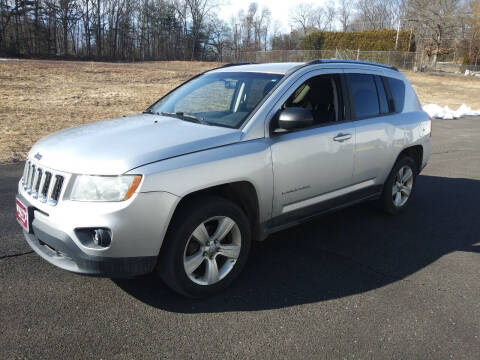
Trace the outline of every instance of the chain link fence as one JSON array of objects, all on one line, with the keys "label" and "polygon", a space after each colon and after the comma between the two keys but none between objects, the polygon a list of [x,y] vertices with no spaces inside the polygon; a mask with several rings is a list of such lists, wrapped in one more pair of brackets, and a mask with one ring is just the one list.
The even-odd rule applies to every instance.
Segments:
[{"label": "chain link fence", "polygon": [[343,59],[367,61],[385,64],[404,70],[421,71],[428,71],[452,73],[464,73],[467,69],[471,72],[480,72],[480,66],[468,65],[461,65],[454,62],[438,62],[432,66],[432,61],[424,52],[379,51],[343,50],[337,49],[335,50],[279,50],[238,52],[236,55],[234,51],[223,58],[228,62],[254,62],[258,63],[275,62],[306,62],[317,59]]}]

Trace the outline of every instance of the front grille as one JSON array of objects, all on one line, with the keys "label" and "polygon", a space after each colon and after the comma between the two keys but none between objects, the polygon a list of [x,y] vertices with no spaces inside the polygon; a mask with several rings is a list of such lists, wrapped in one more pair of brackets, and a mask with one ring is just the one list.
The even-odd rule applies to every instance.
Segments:
[{"label": "front grille", "polygon": [[55,178],[56,179],[51,193],[50,200],[49,204],[56,205],[58,201],[58,200],[61,190],[63,183],[63,181],[64,177],[60,175],[56,175]]},{"label": "front grille", "polygon": [[26,190],[29,195],[32,191],[32,188],[33,182],[35,175],[35,170],[36,166],[35,165],[31,165],[29,172],[29,176],[28,177]]},{"label": "front grille", "polygon": [[32,193],[32,197],[37,198],[38,198],[39,191],[40,185],[42,178],[43,170],[40,168],[38,168],[37,171],[36,176],[34,180],[34,183]]},{"label": "front grille", "polygon": [[46,171],[45,174],[44,180],[40,196],[40,201],[42,202],[46,202],[47,198],[47,196],[50,185],[52,175],[51,172]]},{"label": "front grille", "polygon": [[30,160],[26,162],[21,183],[26,192],[36,199],[38,198],[40,202],[48,203],[53,206],[57,204],[64,184],[64,176],[60,174],[56,174],[50,170],[46,170],[36,165]]}]

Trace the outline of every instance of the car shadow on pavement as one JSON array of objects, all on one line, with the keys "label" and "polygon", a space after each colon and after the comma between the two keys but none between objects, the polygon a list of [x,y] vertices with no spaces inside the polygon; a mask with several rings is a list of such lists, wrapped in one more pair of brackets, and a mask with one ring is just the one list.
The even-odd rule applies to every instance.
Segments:
[{"label": "car shadow on pavement", "polygon": [[316,218],[309,222],[273,235],[263,242],[254,244],[249,261],[239,279],[225,291],[210,298],[199,300],[186,299],[173,293],[153,275],[127,280],[114,280],[118,286],[135,298],[154,307],[173,312],[198,313],[265,310],[335,299],[372,290],[400,280],[424,268],[444,255],[457,251],[480,252],[479,239],[479,229],[480,181],[471,179],[419,176],[416,191],[408,209],[401,215],[394,217],[385,215],[376,210],[372,203],[367,203],[325,216]]}]

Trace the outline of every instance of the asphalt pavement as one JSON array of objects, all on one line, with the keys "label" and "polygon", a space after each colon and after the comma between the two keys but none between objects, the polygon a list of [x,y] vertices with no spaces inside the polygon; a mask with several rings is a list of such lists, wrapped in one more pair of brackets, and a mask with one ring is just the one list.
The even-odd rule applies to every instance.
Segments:
[{"label": "asphalt pavement", "polygon": [[478,359],[480,352],[480,117],[455,120],[433,120],[433,151],[429,165],[418,179],[417,188],[408,211],[397,217],[385,216],[369,203],[356,206],[281,232],[254,246],[247,268],[233,286],[219,295],[205,300],[188,300],[174,294],[152,275],[129,280],[116,280],[75,275],[51,266],[30,250],[15,220],[15,195],[23,164],[0,165],[0,359],[21,358],[104,358],[248,358],[261,359],[265,358],[426,359]]}]

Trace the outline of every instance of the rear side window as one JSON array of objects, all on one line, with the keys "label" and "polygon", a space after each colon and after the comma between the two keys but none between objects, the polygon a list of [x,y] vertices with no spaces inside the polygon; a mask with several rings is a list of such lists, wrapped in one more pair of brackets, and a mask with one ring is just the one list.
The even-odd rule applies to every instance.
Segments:
[{"label": "rear side window", "polygon": [[393,104],[393,112],[399,113],[403,111],[405,99],[405,85],[403,81],[396,79],[388,77],[385,78],[389,86]]},{"label": "rear side window", "polygon": [[383,114],[387,114],[390,112],[388,104],[387,97],[384,86],[383,82],[379,76],[375,76],[375,79],[377,87],[378,94],[380,105],[380,112]]},{"label": "rear side window", "polygon": [[364,118],[378,116],[380,113],[379,101],[377,93],[377,89],[374,76],[367,74],[347,74],[347,78],[349,82],[355,110],[356,118]]}]

